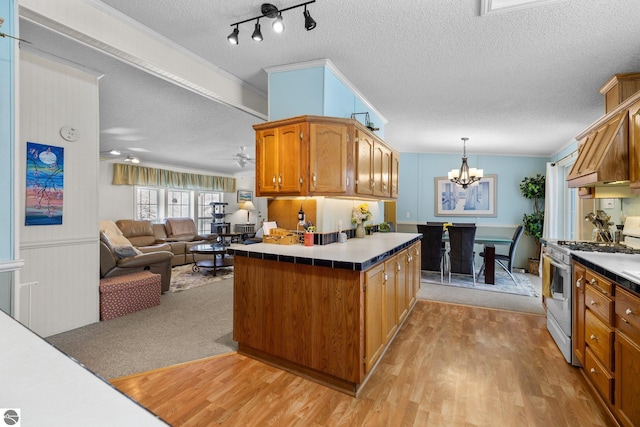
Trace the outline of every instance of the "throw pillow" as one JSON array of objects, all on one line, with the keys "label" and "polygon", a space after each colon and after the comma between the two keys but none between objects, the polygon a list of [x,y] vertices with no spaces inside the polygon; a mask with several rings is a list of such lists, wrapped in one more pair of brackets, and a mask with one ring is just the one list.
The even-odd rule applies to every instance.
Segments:
[{"label": "throw pillow", "polygon": [[137,255],[142,254],[142,252],[132,246],[117,246],[113,248],[113,250],[114,254],[119,258],[125,258],[132,257]]}]

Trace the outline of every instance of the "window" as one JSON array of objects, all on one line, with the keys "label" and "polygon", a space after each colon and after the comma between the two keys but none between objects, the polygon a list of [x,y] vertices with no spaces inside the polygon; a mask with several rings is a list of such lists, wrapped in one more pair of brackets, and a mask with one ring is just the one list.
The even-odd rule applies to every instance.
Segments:
[{"label": "window", "polygon": [[159,191],[158,189],[142,187],[136,187],[136,219],[155,221],[158,219],[159,209]]},{"label": "window", "polygon": [[191,192],[182,190],[167,190],[167,201],[166,218],[176,218],[191,217],[191,203],[190,198]]},{"label": "window", "polygon": [[212,208],[209,203],[221,201],[221,193],[213,192],[197,192],[196,209],[196,225],[200,234],[211,234]]},{"label": "window", "polygon": [[136,186],[135,190],[136,198],[136,209],[135,218],[141,220],[149,220],[155,222],[160,222],[165,218],[172,218],[185,217],[194,219],[199,233],[204,234],[209,234],[211,230],[212,215],[211,202],[221,202],[223,197],[221,192],[202,192],[186,190],[141,187]]}]

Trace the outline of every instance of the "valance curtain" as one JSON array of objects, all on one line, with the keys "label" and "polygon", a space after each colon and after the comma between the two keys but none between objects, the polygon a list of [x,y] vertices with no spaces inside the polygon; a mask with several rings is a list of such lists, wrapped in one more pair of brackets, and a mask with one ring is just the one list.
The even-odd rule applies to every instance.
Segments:
[{"label": "valance curtain", "polygon": [[176,188],[183,189],[228,192],[236,192],[236,179],[234,178],[185,173],[154,168],[137,166],[128,164],[114,163],[114,168],[112,185],[135,185]]}]

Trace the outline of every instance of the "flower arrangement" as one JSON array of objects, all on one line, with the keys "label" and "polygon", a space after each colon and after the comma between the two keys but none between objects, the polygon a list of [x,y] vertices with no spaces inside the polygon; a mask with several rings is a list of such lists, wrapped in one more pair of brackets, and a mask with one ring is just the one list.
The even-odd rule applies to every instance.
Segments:
[{"label": "flower arrangement", "polygon": [[352,224],[360,224],[369,220],[373,217],[370,211],[367,203],[362,203],[353,209],[352,216],[351,220]]}]

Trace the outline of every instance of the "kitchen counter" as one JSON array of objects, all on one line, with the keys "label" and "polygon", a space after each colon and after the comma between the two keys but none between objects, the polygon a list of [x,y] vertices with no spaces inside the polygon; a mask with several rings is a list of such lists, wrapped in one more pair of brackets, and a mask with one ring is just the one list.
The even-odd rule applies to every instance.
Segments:
[{"label": "kitchen counter", "polygon": [[305,246],[301,244],[285,245],[262,243],[248,245],[232,244],[226,251],[234,256],[256,258],[267,260],[334,268],[362,271],[405,249],[422,238],[422,234],[410,233],[375,233],[363,238],[353,238],[344,243],[335,243],[324,245]]},{"label": "kitchen counter", "polygon": [[604,253],[600,252],[571,251],[572,258],[580,263],[615,282],[619,285],[631,291],[640,296],[640,255],[634,254]]}]

